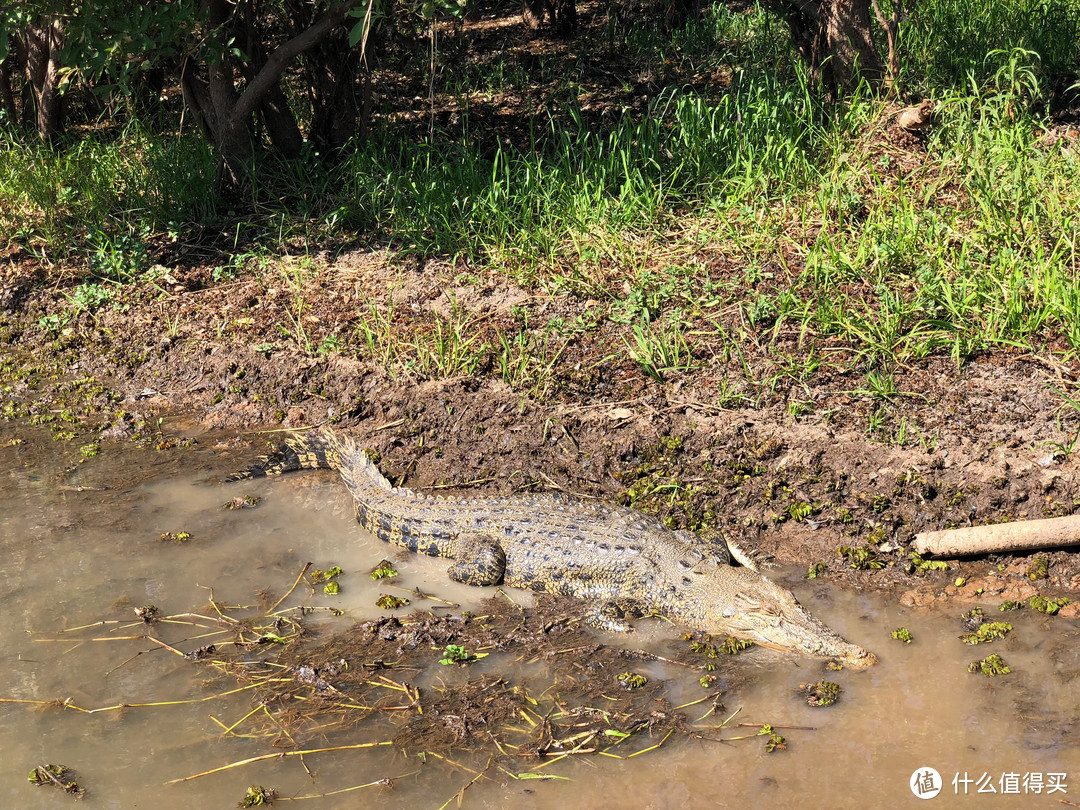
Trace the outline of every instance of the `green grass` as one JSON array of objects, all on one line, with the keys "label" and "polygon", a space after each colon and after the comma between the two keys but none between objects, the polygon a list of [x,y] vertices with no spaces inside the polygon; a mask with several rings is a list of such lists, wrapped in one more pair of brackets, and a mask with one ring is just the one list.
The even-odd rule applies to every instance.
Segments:
[{"label": "green grass", "polygon": [[209,145],[193,137],[171,138],[152,135],[134,123],[115,137],[89,136],[56,150],[6,134],[0,134],[0,225],[10,238],[30,246],[47,245],[50,256],[66,257],[74,247],[104,262],[106,273],[123,276],[133,260],[126,255],[139,250],[138,241],[147,234],[200,223],[214,216],[217,206],[214,178],[215,159]]},{"label": "green grass", "polygon": [[[1080,68],[1080,0],[961,3],[957,0],[925,0],[904,25],[902,89],[938,100],[939,121],[925,146],[894,147],[881,137],[890,120],[884,103],[860,89],[831,107],[822,102],[788,44],[786,28],[763,10],[739,15],[721,6],[673,37],[648,29],[609,32],[612,42],[581,40],[577,68],[547,53],[528,71],[508,52],[491,62],[447,64],[441,88],[459,103],[486,94],[531,92],[530,83],[547,82],[548,98],[526,121],[527,143],[491,143],[467,123],[458,134],[412,139],[386,125],[331,168],[313,158],[266,168],[244,199],[217,198],[214,153],[194,135],[160,137],[135,124],[110,137],[88,137],[52,150],[6,134],[0,142],[0,224],[10,240],[48,257],[82,264],[95,285],[147,280],[154,246],[204,228],[226,234],[240,254],[213,268],[214,282],[254,271],[267,255],[315,241],[383,241],[398,253],[445,257],[547,292],[564,291],[600,302],[588,322],[577,326],[525,319],[478,336],[471,315],[455,303],[449,314],[406,324],[390,303],[370,299],[358,308],[357,326],[348,337],[308,335],[306,293],[300,271],[280,277],[293,301],[281,324],[281,335],[306,351],[351,351],[396,372],[431,378],[469,375],[484,367],[521,392],[542,397],[553,387],[570,344],[603,334],[600,356],[626,355],[644,377],[658,382],[708,366],[724,404],[758,403],[784,395],[792,418],[816,410],[810,384],[824,370],[846,375],[846,390],[868,401],[867,430],[903,444],[913,433],[888,418],[905,394],[897,385],[897,371],[930,356],[948,356],[958,365],[986,348],[1058,353],[1071,359],[1080,349],[1080,275],[1076,263],[1080,210],[1080,160],[1075,152],[1040,145],[1049,105],[1061,102]],[[664,89],[600,127],[578,100],[596,87],[586,67],[615,54],[627,88],[636,68],[653,72]],[[73,309],[91,311],[111,298],[112,287],[70,291]],[[691,90],[686,77],[711,76],[702,93]],[[727,259],[723,273],[710,272],[709,256]],[[629,97],[618,82],[608,88],[617,103]]]}]

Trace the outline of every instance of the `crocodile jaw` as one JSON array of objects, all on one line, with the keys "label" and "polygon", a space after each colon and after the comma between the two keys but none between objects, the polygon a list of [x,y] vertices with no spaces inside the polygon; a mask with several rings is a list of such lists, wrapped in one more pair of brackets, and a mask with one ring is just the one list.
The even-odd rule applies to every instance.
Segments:
[{"label": "crocodile jaw", "polygon": [[752,571],[728,568],[716,570],[724,582],[714,596],[699,628],[713,634],[725,633],[779,650],[792,651],[815,657],[836,657],[852,669],[866,669],[878,661],[874,654],[844,639],[806,611],[791,592]]},{"label": "crocodile jaw", "polygon": [[776,625],[733,628],[733,634],[753,641],[759,645],[786,651],[794,651],[817,657],[830,657],[839,659],[848,667],[859,670],[868,668],[877,662],[876,655],[847,641],[802,609],[802,615],[797,618],[789,616],[786,620],[782,618]]}]

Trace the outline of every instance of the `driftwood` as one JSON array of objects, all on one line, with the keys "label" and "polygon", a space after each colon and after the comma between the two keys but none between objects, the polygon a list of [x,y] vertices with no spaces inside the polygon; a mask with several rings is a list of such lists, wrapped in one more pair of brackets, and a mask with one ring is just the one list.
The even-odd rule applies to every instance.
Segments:
[{"label": "driftwood", "polygon": [[913,547],[920,555],[929,553],[940,556],[964,556],[1000,552],[1029,551],[1033,549],[1080,545],[1080,515],[1065,517],[986,525],[920,533],[915,535]]}]

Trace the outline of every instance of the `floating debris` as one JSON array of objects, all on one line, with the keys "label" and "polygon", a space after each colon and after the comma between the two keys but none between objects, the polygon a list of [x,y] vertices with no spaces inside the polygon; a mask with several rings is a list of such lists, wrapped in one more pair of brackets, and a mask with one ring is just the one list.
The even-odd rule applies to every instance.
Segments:
[{"label": "floating debris", "polygon": [[185,438],[169,437],[160,440],[155,445],[156,451],[163,451],[178,448],[186,448],[194,446],[198,443],[196,439],[192,438]]},{"label": "floating debris", "polygon": [[161,542],[165,542],[184,543],[190,540],[192,536],[190,532],[184,531],[174,533],[172,532],[165,532],[161,534],[159,538]]},{"label": "floating debris", "polygon": [[998,675],[1010,673],[1011,669],[1007,666],[1000,656],[995,653],[979,661],[972,662],[967,669],[971,673],[981,673],[988,677],[993,677]]},{"label": "floating debris", "polygon": [[338,595],[340,592],[340,586],[336,579],[339,576],[343,574],[343,569],[339,566],[334,565],[326,570],[314,569],[310,574],[313,585],[323,584],[323,593],[327,595]]},{"label": "floating debris", "polygon": [[390,561],[384,559],[370,572],[371,580],[387,579],[399,576],[399,572],[395,569]]},{"label": "floating debris", "polygon": [[1007,611],[1018,610],[1024,608],[1024,603],[1021,601],[1009,600],[1005,600],[999,608],[999,611]]},{"label": "floating debris", "polygon": [[807,578],[810,579],[815,579],[822,575],[826,570],[826,564],[823,562],[818,562],[811,565],[808,569]]},{"label": "floating debris", "polygon": [[982,624],[975,630],[965,634],[960,638],[964,643],[974,645],[982,643],[988,643],[1000,638],[1004,638],[1012,629],[1012,625],[1005,622],[988,622]]},{"label": "floating debris", "polygon": [[648,678],[642,674],[630,672],[624,672],[617,675],[616,679],[621,686],[626,689],[636,689],[645,686],[648,682]]},{"label": "floating debris", "polygon": [[312,582],[315,584],[332,580],[339,576],[343,573],[343,569],[339,566],[335,565],[324,571],[319,569],[314,569],[311,573]]},{"label": "floating debris", "polygon": [[260,785],[258,786],[251,786],[248,788],[245,796],[238,806],[242,808],[250,808],[270,805],[277,797],[277,791],[273,788],[266,788]]},{"label": "floating debris", "polygon": [[983,611],[980,606],[976,606],[969,611],[961,615],[961,620],[964,627],[969,630],[974,630],[980,626],[983,622]]},{"label": "floating debris", "polygon": [[381,594],[375,603],[378,608],[385,610],[394,610],[406,606],[410,604],[410,599],[402,598],[387,594]]},{"label": "floating debris", "polygon": [[467,650],[464,646],[451,644],[445,646],[443,657],[439,662],[442,665],[461,665],[473,662],[482,658],[487,657],[488,653],[473,653]]},{"label": "floating debris", "polygon": [[202,661],[214,654],[217,648],[215,644],[210,644],[184,654],[184,659],[191,661]]},{"label": "floating debris", "polygon": [[38,786],[47,785],[53,785],[60,788],[70,794],[80,797],[84,796],[85,790],[72,778],[73,772],[65,766],[52,764],[46,764],[37,766],[29,772],[27,779],[30,783]]},{"label": "floating debris", "polygon": [[771,725],[766,724],[761,727],[759,732],[759,736],[768,736],[765,746],[766,753],[772,753],[778,750],[787,750],[786,738],[776,733]]},{"label": "floating debris", "polygon": [[134,612],[138,618],[148,625],[160,619],[160,609],[155,605],[149,604],[145,606],[133,608]]},{"label": "floating debris", "polygon": [[249,495],[235,497],[230,501],[223,504],[221,508],[232,510],[254,508],[262,501],[261,496]]},{"label": "floating debris", "polygon": [[823,680],[812,683],[799,685],[799,690],[810,706],[818,707],[831,705],[839,699],[841,688],[839,684]]},{"label": "floating debris", "polygon": [[831,705],[840,699],[840,685],[830,680],[816,680],[811,684],[799,684],[799,692],[811,706],[826,706]]},{"label": "floating debris", "polygon": [[905,627],[902,627],[895,630],[891,633],[892,638],[896,639],[906,644],[910,644],[913,640],[909,630]]}]

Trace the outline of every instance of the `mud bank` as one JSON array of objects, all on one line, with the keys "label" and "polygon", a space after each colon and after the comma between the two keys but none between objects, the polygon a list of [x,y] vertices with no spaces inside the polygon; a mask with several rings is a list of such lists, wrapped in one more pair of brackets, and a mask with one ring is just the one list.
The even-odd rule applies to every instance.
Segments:
[{"label": "mud bank", "polygon": [[[786,563],[807,566],[849,588],[893,587],[913,604],[956,598],[977,590],[954,586],[958,576],[1004,589],[1027,580],[1028,562],[1006,559],[951,561],[947,570],[922,570],[905,547],[916,531],[1069,514],[1077,508],[1077,460],[1070,447],[1071,427],[1049,385],[1071,371],[1052,359],[1001,352],[977,356],[962,366],[938,356],[898,370],[883,429],[872,420],[882,401],[841,373],[819,373],[810,385],[775,385],[750,397],[747,379],[735,384],[723,359],[695,345],[696,369],[650,379],[617,334],[609,305],[565,290],[540,294],[507,282],[464,277],[444,264],[394,264],[384,255],[365,253],[322,258],[291,286],[287,271],[214,283],[205,267],[173,268],[154,283],[116,287],[96,308],[73,301],[87,283],[76,276],[50,276],[24,255],[9,263],[0,291],[0,379],[4,392],[4,415],[50,424],[56,439],[84,444],[133,439],[165,451],[173,443],[158,430],[160,415],[191,413],[207,427],[247,430],[256,449],[275,439],[255,432],[331,423],[348,430],[381,455],[381,467],[394,482],[417,489],[556,490],[630,505],[659,515],[673,527],[723,532]],[[522,320],[523,307],[547,323],[586,319],[577,333],[563,339],[542,390],[532,383],[508,384],[497,339]],[[1039,590],[1080,588],[1076,554],[1050,551],[1048,575]],[[443,336],[441,365],[424,367],[422,336]],[[412,359],[386,362],[393,340],[398,331],[411,339]],[[744,366],[766,365],[772,347],[746,345]],[[465,341],[473,362],[453,365],[454,340]],[[383,337],[370,338],[372,312],[386,315]],[[811,411],[790,406],[796,394],[814,405]]]}]

